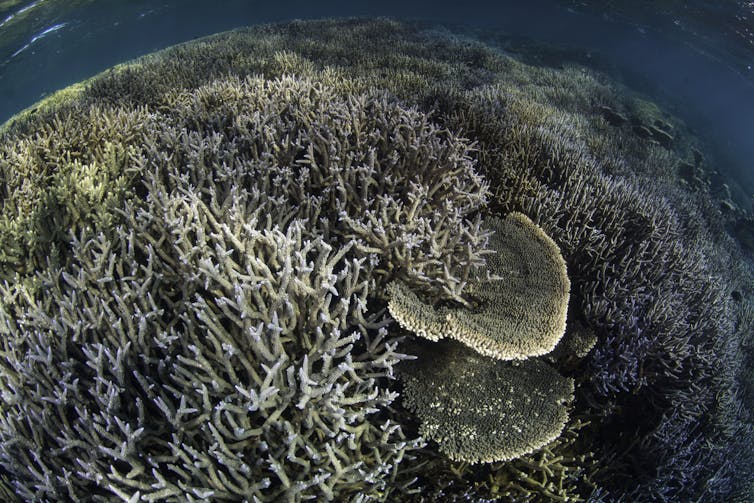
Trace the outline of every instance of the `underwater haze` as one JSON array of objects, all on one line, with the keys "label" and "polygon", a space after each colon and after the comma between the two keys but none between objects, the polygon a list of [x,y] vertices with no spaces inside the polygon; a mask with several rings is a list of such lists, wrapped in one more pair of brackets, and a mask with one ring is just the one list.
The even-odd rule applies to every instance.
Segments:
[{"label": "underwater haze", "polygon": [[412,2],[197,0],[0,0],[0,501],[300,501],[745,502],[754,500],[754,5],[744,1],[522,1]]}]

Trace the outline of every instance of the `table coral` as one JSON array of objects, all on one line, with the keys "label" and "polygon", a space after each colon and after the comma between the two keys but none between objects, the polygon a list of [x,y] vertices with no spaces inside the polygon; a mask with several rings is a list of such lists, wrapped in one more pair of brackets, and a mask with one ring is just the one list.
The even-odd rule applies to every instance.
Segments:
[{"label": "table coral", "polygon": [[481,354],[501,360],[521,360],[550,353],[564,334],[570,286],[564,261],[557,246],[545,233],[523,214],[511,213],[504,219],[487,219],[484,226],[492,232],[484,273],[471,280],[466,286],[465,292],[473,301],[473,306],[434,306],[423,301],[402,283],[394,282],[388,285],[390,313],[403,328],[434,341],[448,337],[461,341]]},{"label": "table coral", "polygon": [[533,358],[522,362],[509,362],[486,357],[456,341],[447,340],[432,343],[425,342],[409,346],[408,352],[417,355],[417,360],[403,362],[397,366],[401,380],[405,383],[404,402],[421,420],[420,430],[424,437],[438,442],[440,450],[452,460],[487,463],[512,460],[535,451],[557,438],[568,420],[568,406],[573,397],[574,384],[572,379],[560,376],[555,369],[540,359]]}]

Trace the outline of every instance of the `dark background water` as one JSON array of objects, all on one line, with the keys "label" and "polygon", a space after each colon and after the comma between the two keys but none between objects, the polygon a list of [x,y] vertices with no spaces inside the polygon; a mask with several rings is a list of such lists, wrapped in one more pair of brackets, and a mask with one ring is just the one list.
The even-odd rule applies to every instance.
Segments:
[{"label": "dark background water", "polygon": [[566,0],[433,2],[400,0],[362,2],[350,0],[308,1],[207,0],[131,1],[101,0],[0,0],[0,122],[54,91],[95,74],[115,64],[173,44],[239,26],[288,20],[341,16],[385,16],[422,19],[470,25],[570,48],[582,61],[597,60],[629,84],[658,99],[714,144],[721,157],[719,170],[734,176],[740,182],[739,194],[754,194],[754,66],[753,2],[726,0],[716,2],[631,0],[585,1]]}]

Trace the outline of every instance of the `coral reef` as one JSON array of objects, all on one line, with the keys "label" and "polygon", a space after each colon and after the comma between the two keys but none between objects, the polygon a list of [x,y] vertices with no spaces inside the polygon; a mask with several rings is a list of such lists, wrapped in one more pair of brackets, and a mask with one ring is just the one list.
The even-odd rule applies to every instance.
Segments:
[{"label": "coral reef", "polygon": [[12,143],[7,141],[0,144],[0,178],[2,182],[2,211],[0,217],[0,279],[11,279],[16,272],[27,274],[50,263],[58,265],[70,239],[69,233],[77,234],[85,228],[105,228],[112,224],[112,210],[101,211],[102,208],[115,208],[123,202],[136,174],[129,166],[130,158],[141,155],[146,140],[156,133],[155,116],[144,108],[125,110],[94,105],[84,110],[58,114],[42,127],[35,129],[33,134],[14,137]]},{"label": "coral reef", "polygon": [[574,380],[560,376],[554,368],[536,357],[551,351],[563,336],[568,302],[569,282],[564,261],[556,244],[523,214],[511,213],[505,219],[489,218],[483,223],[492,233],[484,275],[477,274],[467,286],[466,295],[472,300],[464,306],[434,306],[424,302],[401,281],[388,283],[388,310],[401,327],[433,342],[452,338],[464,345],[445,340],[435,344],[415,344],[403,350],[418,357],[416,361],[402,363],[397,370],[404,384],[404,403],[421,421],[420,432],[426,439],[437,441],[440,450],[451,459],[475,463],[512,460],[535,451],[558,437],[568,419],[567,407],[573,396]]},{"label": "coral reef", "polygon": [[486,219],[483,225],[492,231],[484,278],[471,278],[464,291],[473,301],[473,305],[435,307],[424,302],[404,284],[395,282],[388,285],[390,315],[404,328],[432,341],[448,337],[458,340],[483,355],[502,360],[520,360],[549,353],[564,334],[570,286],[564,261],[556,244],[523,214],[511,213],[504,219]]},{"label": "coral reef", "polygon": [[[293,23],[237,30],[184,44],[115,68],[47,99],[3,126],[0,136],[0,391],[0,495],[26,500],[142,498],[178,501],[335,499],[345,501],[383,500],[650,501],[747,501],[752,489],[751,325],[740,312],[754,299],[752,261],[719,222],[748,221],[749,215],[721,209],[722,181],[713,180],[715,161],[683,123],[601,74],[561,60],[556,67],[526,65],[495,46],[501,38],[418,23],[351,19]],[[450,461],[419,434],[415,419],[403,404],[409,393],[393,377],[405,355],[398,344],[407,334],[385,316],[388,284],[395,281],[436,305],[474,307],[466,288],[485,263],[490,238],[481,221],[515,212],[526,214],[557,244],[567,265],[571,288],[567,330],[584,356],[556,348],[549,361],[558,374],[575,381],[573,409],[560,437],[519,459],[473,467]]]},{"label": "coral reef", "polygon": [[[82,499],[89,496],[178,500],[185,498],[289,500],[390,494],[400,460],[422,440],[407,439],[386,409],[396,395],[388,389],[393,366],[400,358],[377,311],[368,310],[386,279],[402,278],[450,297],[462,282],[449,271],[464,273],[478,261],[486,236],[464,217],[485,199],[486,188],[470,166],[464,142],[436,129],[422,116],[379,97],[341,97],[308,80],[230,79],[175,96],[172,115],[161,115],[153,138],[139,138],[142,153],[129,158],[133,196],[120,207],[105,199],[98,217],[109,224],[81,229],[70,243],[65,266],[50,265],[36,276],[36,290],[21,282],[4,286],[0,311],[3,340],[3,396],[2,461],[14,480],[14,491],[24,499]],[[88,111],[102,125],[126,111]],[[81,199],[70,203],[81,211]]]},{"label": "coral reef", "polygon": [[[217,233],[191,255],[186,233],[201,232],[204,221],[222,216],[201,205],[186,183],[129,214],[131,227],[110,240],[102,236],[74,244],[74,267],[43,279],[48,295],[13,321],[3,315],[3,407],[2,460],[14,478],[14,491],[25,500],[147,499],[232,501],[243,498],[261,501],[298,500],[314,494],[330,499],[336,494],[382,491],[405,452],[415,446],[390,419],[369,421],[371,417],[395,397],[377,383],[388,375],[398,358],[384,328],[375,330],[345,320],[362,316],[369,282],[352,282],[359,274],[359,263],[323,242],[302,239],[303,221],[294,221],[284,234],[278,226],[256,230],[252,222],[234,236],[245,251],[235,263],[229,234]],[[228,212],[231,221],[246,216],[240,207]],[[156,251],[151,238],[173,241]],[[26,292],[7,290],[2,295],[22,295]],[[329,292],[339,290],[339,300]]]},{"label": "coral reef", "polygon": [[[651,176],[651,186],[641,172],[619,180],[604,173],[611,162],[621,162],[620,172],[637,159],[624,152],[621,158],[607,156],[602,144],[591,146],[582,139],[594,139],[593,124],[572,119],[568,127],[563,124],[564,113],[548,112],[545,106],[538,125],[513,117],[475,119],[486,129],[479,134],[494,144],[521,145],[504,151],[492,150],[488,172],[492,186],[506,188],[497,192],[494,203],[507,211],[525,211],[559,243],[571,274],[573,309],[598,333],[598,341],[588,361],[589,386],[582,388],[584,400],[592,405],[599,431],[599,462],[605,463],[592,480],[604,486],[602,494],[606,501],[626,493],[631,500],[685,498],[692,494],[718,499],[745,464],[739,442],[751,437],[750,427],[741,421],[734,374],[740,360],[736,331],[732,325],[733,310],[721,278],[734,282],[728,271],[737,270],[746,278],[751,275],[715,244],[707,218],[686,196],[659,176]],[[474,110],[521,107],[544,106],[510,98],[501,88],[480,91]],[[640,408],[645,412],[638,418],[629,412]]]},{"label": "coral reef", "polygon": [[455,341],[444,340],[439,342],[410,345],[409,352],[418,356],[417,360],[402,362],[397,367],[401,380],[405,383],[404,402],[421,420],[420,432],[426,439],[438,441],[440,451],[454,461],[481,462],[508,461],[530,453],[549,443],[559,436],[568,418],[568,404],[572,400],[574,384],[572,379],[561,377],[553,367],[535,357],[521,362],[508,362],[487,357]]}]

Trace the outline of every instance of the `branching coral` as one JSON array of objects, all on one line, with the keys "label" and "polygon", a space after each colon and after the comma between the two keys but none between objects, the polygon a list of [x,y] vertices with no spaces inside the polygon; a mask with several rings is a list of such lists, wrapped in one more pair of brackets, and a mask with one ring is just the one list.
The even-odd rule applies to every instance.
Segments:
[{"label": "branching coral", "polygon": [[387,388],[398,356],[378,315],[367,308],[380,294],[376,286],[398,276],[451,299],[463,284],[454,274],[467,275],[478,261],[487,236],[463,217],[484,201],[485,185],[472,168],[466,143],[433,127],[424,116],[381,98],[342,98],[313,83],[289,78],[278,81],[232,79],[174,97],[173,114],[163,114],[153,138],[140,138],[140,151],[131,157],[128,169],[141,176],[130,178],[136,197],[102,209],[114,224],[81,229],[64,267],[52,265],[35,280],[48,295],[39,296],[24,283],[6,284],[1,308],[4,334],[2,460],[22,498],[81,498],[85,495],[160,498],[299,500],[315,496],[331,499],[352,495],[386,495],[396,488],[397,465],[421,440],[407,439],[385,409],[396,395]]},{"label": "branching coral", "polygon": [[[93,237],[74,243],[74,267],[44,277],[46,296],[30,305],[21,317],[8,317],[7,299],[3,304],[2,457],[4,466],[13,474],[15,489],[23,499],[107,499],[113,495],[166,500],[232,500],[243,498],[271,501],[386,491],[405,452],[415,446],[390,419],[378,419],[375,414],[395,398],[382,384],[400,357],[373,315],[367,321],[365,299],[374,283],[365,276],[361,260],[345,258],[350,246],[339,248],[303,236],[304,221],[294,220],[284,232],[277,226],[258,226],[243,206],[211,210],[185,180],[170,191],[153,192],[146,207],[128,209],[128,227],[118,227],[115,238]],[[25,294],[6,286],[4,297]],[[229,232],[231,222],[246,222],[234,232]],[[207,221],[219,226],[210,233]]]},{"label": "branching coral", "polygon": [[130,159],[138,154],[147,138],[155,133],[155,116],[142,107],[131,110],[95,105],[91,107],[61,113],[47,123],[31,132],[0,142],[0,243],[0,279],[9,279],[17,272],[28,274],[52,261],[64,260],[69,239],[68,232],[76,233],[87,227],[104,228],[112,224],[111,213],[100,209],[117,206],[126,196],[136,174],[128,168]]},{"label": "branching coral", "polygon": [[[751,297],[752,269],[721,226],[719,204],[703,189],[689,192],[674,169],[694,156],[699,145],[682,123],[662,112],[638,113],[649,106],[604,76],[564,61],[558,69],[524,64],[466,34],[421,24],[379,20],[295,22],[238,30],[178,46],[114,69],[48,99],[2,128],[0,146],[0,216],[3,350],[0,368],[0,494],[12,490],[26,499],[82,494],[89,499],[170,494],[172,499],[235,498],[245,491],[262,499],[328,497],[350,500],[400,497],[415,476],[414,490],[446,499],[508,497],[526,501],[586,498],[594,486],[593,500],[727,500],[750,470],[750,406],[738,399],[736,382],[743,359],[730,291]],[[450,484],[431,445],[418,451],[409,413],[397,406],[390,382],[396,354],[393,335],[380,332],[386,284],[397,278],[422,298],[474,307],[465,289],[483,261],[488,237],[479,217],[525,213],[558,243],[571,279],[570,319],[596,335],[596,344],[583,360],[557,357],[553,365],[577,381],[573,416],[591,418],[572,443],[561,437],[539,452],[482,472],[494,482],[478,484],[477,471],[458,470]],[[557,468],[561,456],[579,476],[541,477],[543,458]],[[650,134],[605,116],[606,109],[641,117]],[[253,460],[238,455],[265,446]],[[487,206],[487,182],[495,193]]]},{"label": "branching coral", "polygon": [[[170,98],[181,137],[166,139],[178,157],[183,154],[180,144],[197,135],[213,138],[208,150],[185,159],[189,166],[212,161],[236,166],[245,175],[234,183],[241,188],[257,178],[268,182],[257,184],[260,195],[258,211],[270,206],[286,207],[289,218],[302,217],[314,223],[307,232],[332,240],[356,239],[355,247],[363,254],[372,254],[381,264],[375,271],[381,280],[389,276],[398,277],[441,298],[462,301],[461,290],[472,271],[485,263],[480,253],[484,248],[487,236],[479,230],[479,219],[468,221],[486,201],[486,182],[474,171],[469,143],[448,131],[439,129],[420,112],[399,106],[384,96],[349,96],[346,100],[319,83],[300,83],[289,77],[276,82],[257,79],[223,81]],[[273,167],[275,176],[263,177]]]}]

